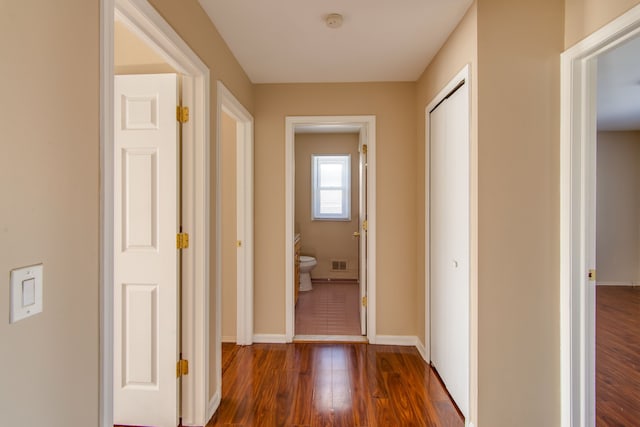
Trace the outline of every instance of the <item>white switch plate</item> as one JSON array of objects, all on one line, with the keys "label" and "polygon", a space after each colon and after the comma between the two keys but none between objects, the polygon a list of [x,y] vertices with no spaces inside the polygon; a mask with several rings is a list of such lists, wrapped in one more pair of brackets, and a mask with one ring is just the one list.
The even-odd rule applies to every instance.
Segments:
[{"label": "white switch plate", "polygon": [[11,289],[10,306],[10,323],[14,323],[25,318],[33,315],[42,312],[43,302],[43,265],[39,264],[31,266],[12,270],[10,274],[10,285]]}]

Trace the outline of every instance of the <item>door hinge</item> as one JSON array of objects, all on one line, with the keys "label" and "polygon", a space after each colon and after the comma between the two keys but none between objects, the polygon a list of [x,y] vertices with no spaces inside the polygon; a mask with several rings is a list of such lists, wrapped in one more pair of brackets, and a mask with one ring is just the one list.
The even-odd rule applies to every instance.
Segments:
[{"label": "door hinge", "polygon": [[363,307],[367,307],[368,305],[368,300],[367,296],[363,296],[362,299],[362,305]]},{"label": "door hinge", "polygon": [[363,154],[367,154],[368,148],[367,144],[363,144],[362,147],[362,152]]},{"label": "door hinge", "polygon": [[182,359],[177,362],[177,369],[176,374],[177,372],[177,377],[179,378],[183,376],[188,375],[189,371],[189,365],[188,360],[187,360]]},{"label": "door hinge", "polygon": [[596,270],[594,269],[590,269],[588,272],[588,277],[589,281],[596,281]]},{"label": "door hinge", "polygon": [[180,123],[187,123],[189,120],[189,107],[183,106],[177,106],[176,114],[177,120]]},{"label": "door hinge", "polygon": [[241,240],[237,240],[236,245],[238,248],[242,247],[242,242]]},{"label": "door hinge", "polygon": [[368,231],[368,220],[364,220],[362,224],[362,227],[363,231]]},{"label": "door hinge", "polygon": [[189,247],[189,234],[187,233],[178,233],[176,237],[176,241],[177,249],[185,249]]}]

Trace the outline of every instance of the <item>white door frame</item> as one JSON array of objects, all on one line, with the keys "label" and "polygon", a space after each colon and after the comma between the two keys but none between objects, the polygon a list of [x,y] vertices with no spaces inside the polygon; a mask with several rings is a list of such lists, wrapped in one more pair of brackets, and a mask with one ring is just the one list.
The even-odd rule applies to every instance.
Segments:
[{"label": "white door frame", "polygon": [[368,276],[367,276],[369,263],[367,255],[368,241],[368,232],[364,230],[363,222],[368,220],[368,201],[365,192],[367,187],[368,173],[368,145],[367,129],[361,128],[358,136],[359,164],[359,177],[358,181],[359,187],[359,216],[358,231],[360,234],[358,245],[358,250],[359,256],[358,263],[359,295],[359,312],[361,336],[367,335],[367,311],[361,302],[367,297]]},{"label": "white door frame", "polygon": [[[253,325],[254,255],[253,228],[254,220],[253,197],[253,128],[254,124],[253,117],[221,81],[217,81],[217,120],[216,163],[217,178],[216,225],[217,235],[221,236],[222,229],[221,218],[221,168],[220,164],[222,111],[226,113],[236,121],[236,193],[237,240],[241,242],[237,252],[237,273],[236,344],[241,345],[249,345],[253,343]],[[221,346],[222,332],[221,328],[222,318],[221,294],[222,280],[222,251],[220,239],[216,241],[217,249],[216,263],[217,267],[216,286],[216,327],[218,331],[216,341],[216,357],[219,377],[218,386],[221,387]]]},{"label": "white door frame", "polygon": [[560,241],[561,367],[561,427],[595,427],[595,283],[588,280],[588,269],[595,269],[595,224],[596,178],[597,56],[640,34],[640,4],[563,53],[561,57],[561,82],[560,223]]},{"label": "white door frame", "polygon": [[[468,63],[451,79],[429,103],[425,109],[425,192],[425,252],[425,348],[424,359],[429,363],[431,359],[431,348],[430,315],[429,311],[430,303],[430,201],[428,192],[430,188],[429,158],[430,152],[430,129],[431,125],[430,112],[448,96],[458,85],[463,80],[468,87],[469,105],[469,131],[471,133],[472,99],[471,70]],[[474,233],[473,227],[477,222],[472,218],[475,212],[477,216],[477,209],[473,205],[474,178],[473,173],[476,169],[472,163],[473,159],[470,133],[469,137],[470,179],[469,185],[470,197],[469,205],[470,213],[469,236],[470,240],[469,255],[469,324],[469,394],[468,399],[469,411],[465,420],[465,425],[472,426],[475,420],[478,396],[477,395],[477,345],[473,344],[477,342],[477,289],[474,289],[478,282],[472,278],[477,276],[477,264],[474,260],[476,251],[472,245]]]},{"label": "white door frame", "polygon": [[351,127],[355,126],[365,130],[367,138],[368,184],[367,198],[368,202],[368,235],[367,243],[368,247],[367,274],[368,281],[367,312],[367,338],[371,344],[376,344],[376,174],[376,116],[287,116],[285,122],[285,179],[286,183],[285,192],[285,296],[285,342],[293,342],[295,318],[294,274],[294,239],[295,197],[295,130],[297,126],[347,126]]},{"label": "white door frame", "polygon": [[193,121],[193,142],[191,149],[185,143],[183,186],[183,227],[190,235],[190,249],[183,252],[183,312],[182,353],[190,362],[190,375],[183,377],[182,392],[183,397],[182,414],[183,425],[205,425],[208,419],[207,413],[209,328],[208,284],[209,280],[209,149],[209,69],[146,0],[101,0],[100,39],[100,94],[101,98],[100,125],[101,205],[101,267],[100,290],[101,299],[100,338],[101,391],[100,406],[100,426],[105,427],[113,426],[113,242],[113,187],[114,165],[113,152],[114,100],[114,20],[116,16],[142,40],[165,59],[168,64],[185,76],[192,90],[191,116]]}]

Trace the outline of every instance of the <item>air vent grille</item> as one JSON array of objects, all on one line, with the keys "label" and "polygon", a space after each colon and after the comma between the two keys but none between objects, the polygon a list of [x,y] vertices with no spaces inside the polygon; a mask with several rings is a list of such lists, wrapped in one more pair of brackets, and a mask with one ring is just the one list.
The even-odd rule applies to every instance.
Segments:
[{"label": "air vent grille", "polygon": [[346,271],[347,269],[347,261],[343,260],[332,260],[331,265],[332,265],[331,270],[334,271]]}]

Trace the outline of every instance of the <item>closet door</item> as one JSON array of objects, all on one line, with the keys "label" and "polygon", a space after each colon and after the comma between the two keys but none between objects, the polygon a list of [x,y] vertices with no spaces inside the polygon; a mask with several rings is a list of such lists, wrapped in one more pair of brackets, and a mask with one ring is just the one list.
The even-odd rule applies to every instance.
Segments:
[{"label": "closet door", "polygon": [[429,202],[430,224],[430,277],[430,337],[431,361],[444,382],[449,392],[464,415],[468,417],[469,395],[469,300],[470,280],[469,147],[469,107],[468,84],[463,84],[430,113],[430,198]]}]

